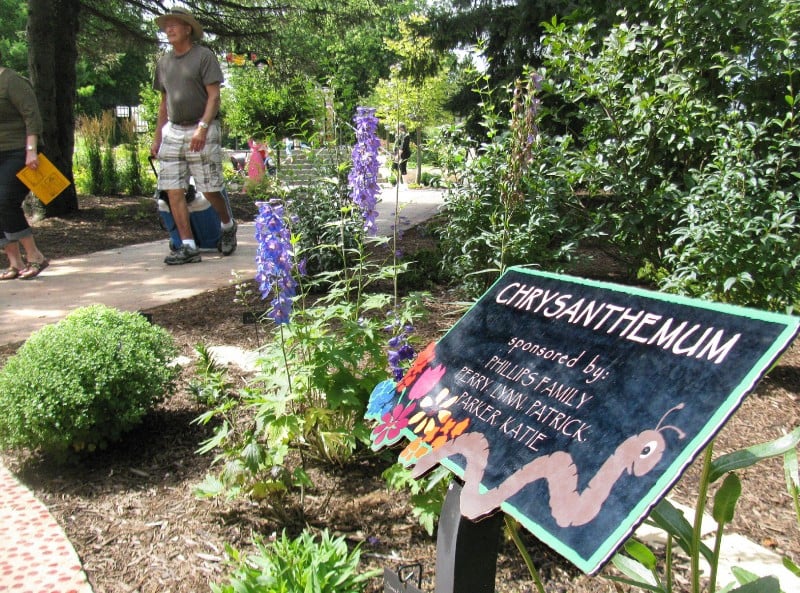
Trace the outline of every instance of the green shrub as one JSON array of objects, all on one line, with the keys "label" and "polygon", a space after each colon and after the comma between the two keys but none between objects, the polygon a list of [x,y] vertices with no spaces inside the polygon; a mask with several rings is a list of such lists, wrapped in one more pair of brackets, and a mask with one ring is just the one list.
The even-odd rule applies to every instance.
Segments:
[{"label": "green shrub", "polygon": [[439,172],[423,171],[421,175],[420,184],[422,186],[438,188],[443,186],[442,174]]},{"label": "green shrub", "polygon": [[[695,184],[686,199],[686,205],[673,234],[674,246],[665,253],[662,269],[653,270],[648,278],[660,281],[658,286],[665,291],[741,305],[791,313],[800,302],[800,208],[797,197],[800,190],[796,173],[800,164],[793,137],[781,133],[782,120],[761,123],[743,122],[720,126],[717,146],[705,166],[693,172]],[[757,156],[758,146],[769,143],[771,148],[764,157]]]},{"label": "green shrub", "polygon": [[350,551],[343,537],[332,537],[325,529],[317,542],[311,534],[304,532],[297,538],[291,541],[284,532],[276,541],[266,545],[259,538],[255,542],[258,553],[247,557],[228,546],[227,551],[235,568],[228,584],[222,586],[210,585],[213,593],[234,593],[245,592],[276,593],[310,591],[317,593],[355,593],[364,590],[367,580],[379,574],[377,570],[364,573],[357,572],[361,554],[358,548]]},{"label": "green shrub", "polygon": [[150,324],[139,314],[119,311],[99,304],[76,310],[58,323],[46,326],[33,334],[0,371],[0,446],[11,448],[30,448],[58,456],[85,449],[91,451],[120,439],[121,435],[139,424],[145,414],[169,392],[177,375],[177,369],[167,364],[177,351],[172,338],[166,330]]}]

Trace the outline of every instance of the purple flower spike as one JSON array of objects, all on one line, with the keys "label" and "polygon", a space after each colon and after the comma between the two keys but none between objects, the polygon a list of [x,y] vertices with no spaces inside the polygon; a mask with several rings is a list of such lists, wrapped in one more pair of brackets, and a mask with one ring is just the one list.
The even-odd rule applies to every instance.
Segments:
[{"label": "purple flower spike", "polygon": [[290,230],[285,223],[283,205],[279,202],[258,202],[259,213],[255,221],[255,237],[257,242],[256,261],[256,279],[263,300],[271,299],[272,309],[268,314],[277,324],[289,323],[297,284],[293,276],[293,253]]},{"label": "purple flower spike", "polygon": [[391,332],[393,335],[388,341],[389,350],[387,352],[387,360],[393,377],[396,381],[400,381],[404,375],[409,362],[415,358],[416,353],[413,347],[408,340],[410,335],[414,330],[413,326],[407,325],[401,326],[400,320],[396,318],[392,318],[390,312],[390,323],[384,327],[384,331]]},{"label": "purple flower spike", "polygon": [[354,204],[360,208],[364,222],[364,230],[369,237],[377,234],[376,218],[378,213],[376,209],[377,199],[380,189],[377,181],[379,168],[378,153],[380,142],[377,136],[378,120],[375,116],[375,108],[358,107],[354,120],[356,129],[356,142],[352,151],[353,166],[348,177],[348,183],[350,187],[350,196]]}]

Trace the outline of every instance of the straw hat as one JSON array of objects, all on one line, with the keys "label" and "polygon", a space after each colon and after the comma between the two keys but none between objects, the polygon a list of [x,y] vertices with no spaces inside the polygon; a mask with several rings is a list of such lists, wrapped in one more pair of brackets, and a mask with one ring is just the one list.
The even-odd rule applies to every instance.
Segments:
[{"label": "straw hat", "polygon": [[203,29],[199,22],[187,10],[178,7],[170,8],[170,11],[156,18],[156,23],[163,32],[165,29],[165,22],[169,19],[177,19],[188,25],[192,28],[192,34],[191,36],[194,41],[199,41],[203,35]]}]

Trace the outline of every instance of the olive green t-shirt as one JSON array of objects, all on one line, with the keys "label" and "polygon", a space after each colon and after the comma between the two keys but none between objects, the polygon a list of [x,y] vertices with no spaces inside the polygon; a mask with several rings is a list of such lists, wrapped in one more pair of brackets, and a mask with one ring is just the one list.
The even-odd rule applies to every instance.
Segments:
[{"label": "olive green t-shirt", "polygon": [[35,135],[41,137],[43,128],[42,121],[35,94],[29,81],[12,70],[5,68],[0,74],[0,151],[15,150],[24,150],[27,143],[27,135]]},{"label": "olive green t-shirt", "polygon": [[176,123],[196,123],[203,115],[208,97],[204,86],[215,83],[223,83],[224,77],[218,59],[208,47],[193,45],[189,51],[179,56],[171,51],[160,58],[156,67],[153,88],[160,92],[166,92],[167,115],[169,120]]}]

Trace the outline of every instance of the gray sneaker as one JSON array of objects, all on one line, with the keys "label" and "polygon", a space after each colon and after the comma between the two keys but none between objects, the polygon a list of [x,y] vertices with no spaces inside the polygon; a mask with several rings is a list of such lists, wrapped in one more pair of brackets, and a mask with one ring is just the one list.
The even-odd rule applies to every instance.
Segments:
[{"label": "gray sneaker", "polygon": [[222,230],[222,235],[218,245],[218,250],[225,256],[231,255],[237,248],[237,233],[238,225],[234,220],[233,225],[230,229]]},{"label": "gray sneaker", "polygon": [[171,251],[171,253],[164,259],[164,263],[168,265],[178,265],[190,263],[196,263],[201,262],[201,256],[198,249],[193,249],[183,244],[179,249]]}]

